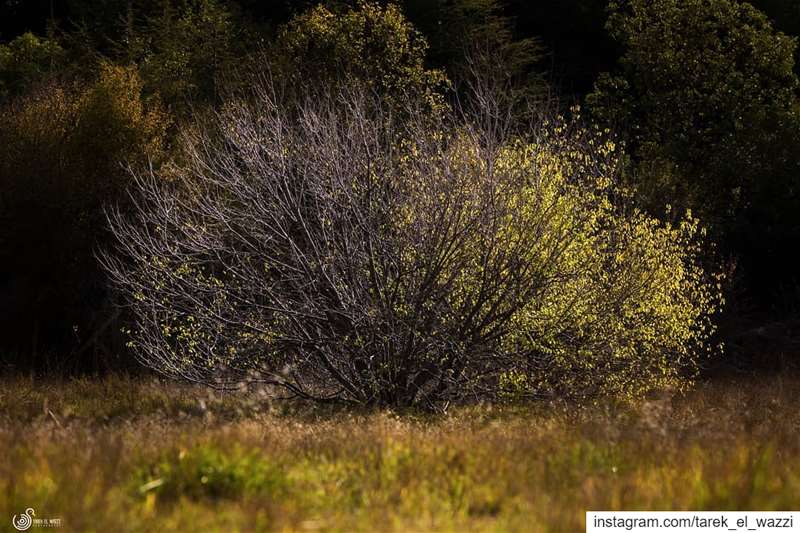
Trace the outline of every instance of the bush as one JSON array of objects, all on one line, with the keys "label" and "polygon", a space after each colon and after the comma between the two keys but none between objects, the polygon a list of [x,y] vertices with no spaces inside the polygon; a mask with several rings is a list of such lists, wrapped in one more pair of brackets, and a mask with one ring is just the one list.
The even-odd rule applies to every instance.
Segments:
[{"label": "bush", "polygon": [[152,11],[145,9],[141,22],[136,19],[129,22],[131,26],[124,29],[131,34],[115,52],[122,60],[132,61],[139,65],[147,89],[158,93],[173,111],[185,113],[193,106],[216,101],[221,81],[233,71],[236,65],[244,60],[248,47],[253,44],[243,30],[234,4],[217,0],[187,0],[151,6]]},{"label": "bush", "polygon": [[300,397],[393,406],[432,406],[469,397],[497,397],[513,382],[529,396],[548,394],[587,396],[605,393],[638,394],[655,386],[676,385],[696,366],[718,295],[697,263],[696,222],[689,219],[678,227],[663,225],[635,210],[627,212],[615,184],[616,146],[585,130],[543,124],[529,137],[511,136],[495,114],[468,116],[460,110],[430,116],[408,108],[401,123],[370,90],[341,88],[291,106],[275,99],[276,90],[266,84],[248,100],[230,101],[213,124],[187,137],[189,160],[175,181],[165,182],[152,174],[137,174],[135,216],[112,215],[112,229],[117,239],[117,252],[106,256],[104,264],[134,312],[131,345],[143,363],[167,375],[220,387],[237,387],[241,380],[267,381]]},{"label": "bush", "polygon": [[0,186],[4,192],[0,209],[3,224],[0,233],[3,277],[6,281],[3,307],[10,313],[3,321],[10,326],[4,338],[4,346],[30,352],[35,360],[39,337],[45,337],[66,351],[77,342],[86,342],[100,321],[105,288],[93,254],[105,233],[104,203],[119,201],[129,178],[122,166],[123,161],[141,162],[147,158],[157,160],[162,152],[166,118],[157,105],[142,102],[139,76],[133,68],[104,66],[96,79],[90,83],[74,85],[58,82],[47,82],[6,104],[0,114]]},{"label": "bush", "polygon": [[[733,256],[744,273],[749,300],[766,308],[779,302],[799,283],[792,255],[800,230],[798,191],[800,187],[800,116],[797,97],[800,84],[794,71],[797,40],[775,30],[766,15],[745,2],[730,0],[629,0],[610,3],[609,32],[624,50],[615,74],[602,74],[588,100],[594,115],[613,127],[615,123],[628,127],[628,145],[632,155],[631,175],[641,202],[660,217],[665,204],[691,208],[703,218],[725,255]],[[789,306],[782,311],[797,311]]]},{"label": "bush", "polygon": [[428,43],[406,18],[399,7],[391,3],[385,6],[370,1],[361,1],[354,7],[335,13],[321,4],[296,16],[282,29],[276,44],[277,55],[275,64],[283,77],[293,80],[293,86],[306,86],[314,83],[329,84],[336,81],[356,79],[383,95],[387,100],[401,102],[409,98],[426,98],[431,106],[441,105],[441,90],[447,81],[443,72],[426,68],[425,62]]},{"label": "bush", "polygon": [[624,50],[616,73],[601,75],[588,101],[598,119],[630,127],[630,143],[638,165],[637,179],[647,200],[661,211],[665,202],[697,209],[721,230],[748,206],[753,191],[781,165],[769,148],[794,136],[798,80],[793,71],[796,40],[773,29],[767,17],[747,3],[730,0],[628,0],[611,2],[607,29]]},{"label": "bush", "polygon": [[10,95],[16,94],[48,76],[49,74],[53,74],[57,67],[62,67],[66,54],[58,43],[50,39],[41,39],[28,31],[6,44],[0,44],[0,102]]}]

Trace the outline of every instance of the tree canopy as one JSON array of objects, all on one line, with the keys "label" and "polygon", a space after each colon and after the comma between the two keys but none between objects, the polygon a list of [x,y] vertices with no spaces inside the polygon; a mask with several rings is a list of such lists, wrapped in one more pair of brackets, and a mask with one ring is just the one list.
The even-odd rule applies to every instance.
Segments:
[{"label": "tree canopy", "polygon": [[615,72],[602,74],[587,101],[595,117],[625,135],[634,160],[630,178],[645,204],[655,212],[662,212],[669,203],[675,213],[690,207],[710,225],[726,253],[742,258],[752,286],[758,286],[760,296],[778,289],[769,286],[763,265],[765,260],[771,265],[773,280],[790,281],[793,275],[779,266],[785,264],[797,232],[797,194],[800,171],[800,119],[794,57],[797,47],[796,39],[775,30],[767,16],[747,3],[724,0],[631,0],[609,3],[608,30],[624,49]]}]

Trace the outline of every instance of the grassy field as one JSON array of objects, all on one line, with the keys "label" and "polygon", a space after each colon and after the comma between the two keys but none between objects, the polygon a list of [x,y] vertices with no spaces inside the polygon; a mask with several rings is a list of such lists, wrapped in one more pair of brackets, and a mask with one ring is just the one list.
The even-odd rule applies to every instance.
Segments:
[{"label": "grassy field", "polygon": [[8,378],[0,384],[0,531],[11,530],[11,517],[32,506],[40,518],[62,518],[62,531],[492,531],[582,531],[585,510],[784,510],[800,508],[800,380],[777,377],[720,381],[702,384],[686,395],[655,398],[634,406],[607,402],[589,406],[542,404],[524,407],[462,407],[438,417],[386,412],[360,413],[312,410],[272,403],[256,392],[220,396],[206,390],[124,378],[57,383]]}]

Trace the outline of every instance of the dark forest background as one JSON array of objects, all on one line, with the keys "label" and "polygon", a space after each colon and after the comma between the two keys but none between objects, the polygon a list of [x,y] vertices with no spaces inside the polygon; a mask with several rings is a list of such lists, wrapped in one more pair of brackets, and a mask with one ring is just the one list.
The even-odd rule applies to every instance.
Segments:
[{"label": "dark forest background", "polygon": [[[379,36],[358,50],[362,57],[349,57],[350,48],[338,45],[335,36],[350,31],[340,24],[309,34],[301,16],[318,3],[306,0],[0,0],[0,368],[66,372],[100,372],[132,366],[120,332],[125,318],[110,293],[94,254],[107,238],[104,205],[126,202],[126,163],[166,165],[180,155],[175,137],[179,129],[215,107],[251,73],[265,69],[277,76],[307,76],[309,84],[353,66],[366,70],[383,60]],[[540,95],[542,102],[613,131],[628,153],[624,174],[641,207],[660,217],[677,219],[686,208],[696,212],[709,230],[707,263],[726,271],[726,312],[719,318],[730,361],[740,368],[758,368],[762,351],[779,352],[781,369],[793,352],[800,289],[794,253],[800,240],[800,113],[796,36],[800,36],[800,5],[794,0],[754,0],[749,3],[728,0],[646,1],[403,0],[398,5],[428,45],[425,68],[442,70],[457,92],[467,50],[483,42],[506,55],[498,76],[518,77],[520,85]],[[325,2],[332,13],[343,13],[357,2]]]}]

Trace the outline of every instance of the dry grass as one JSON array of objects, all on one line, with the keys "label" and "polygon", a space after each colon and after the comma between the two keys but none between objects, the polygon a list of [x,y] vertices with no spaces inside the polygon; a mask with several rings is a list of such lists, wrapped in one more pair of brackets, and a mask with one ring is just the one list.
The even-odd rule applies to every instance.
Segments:
[{"label": "dry grass", "polygon": [[8,378],[0,386],[0,530],[10,529],[11,516],[33,506],[41,517],[62,517],[65,531],[292,531],[315,530],[348,531],[581,531],[586,509],[778,510],[800,508],[800,380],[783,378],[705,383],[686,396],[651,400],[636,406],[609,403],[581,407],[554,405],[458,408],[443,418],[385,412],[364,413],[298,410],[271,404],[259,393],[219,396],[203,390],[121,378],[63,383],[42,383]]}]

